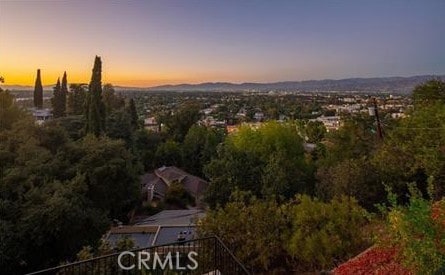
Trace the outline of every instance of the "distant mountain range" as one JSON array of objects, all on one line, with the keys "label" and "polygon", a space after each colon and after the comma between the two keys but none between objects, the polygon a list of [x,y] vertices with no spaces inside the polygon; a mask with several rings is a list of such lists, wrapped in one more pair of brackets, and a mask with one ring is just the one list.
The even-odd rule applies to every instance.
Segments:
[{"label": "distant mountain range", "polygon": [[414,87],[432,78],[445,80],[445,75],[421,75],[423,76],[401,77],[360,78],[352,78],[336,80],[328,79],[324,80],[290,81],[270,83],[245,83],[237,84],[225,82],[206,83],[194,84],[166,85],[148,88],[152,91],[244,91],[248,90],[269,91],[281,90],[290,91],[302,91],[307,92],[318,91],[322,92],[329,91],[381,92],[410,93]]},{"label": "distant mountain range", "polygon": [[[284,91],[320,92],[335,91],[344,92],[348,91],[363,92],[381,92],[404,93],[410,93],[415,86],[433,78],[445,81],[445,75],[420,75],[422,76],[402,77],[357,78],[352,78],[336,80],[329,79],[321,80],[291,81],[268,83],[240,83],[240,84],[225,82],[211,82],[196,84],[165,85],[153,87],[142,88],[115,86],[115,90],[122,91],[191,91],[275,91],[279,90]],[[33,90],[32,86],[7,85],[3,85],[2,88],[13,90]],[[55,85],[44,86],[44,90],[50,90]]]}]

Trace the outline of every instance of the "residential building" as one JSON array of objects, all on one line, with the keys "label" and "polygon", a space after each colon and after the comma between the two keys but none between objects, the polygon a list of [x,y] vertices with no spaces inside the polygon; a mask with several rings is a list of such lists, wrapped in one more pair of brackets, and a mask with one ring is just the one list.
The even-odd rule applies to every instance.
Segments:
[{"label": "residential building", "polygon": [[175,182],[181,184],[188,193],[195,198],[196,201],[199,201],[202,196],[208,185],[208,182],[198,177],[192,175],[176,167],[172,166],[166,167],[164,166],[154,170],[153,173],[148,173],[144,174],[141,178],[141,183],[142,193],[148,202],[150,202],[155,199],[162,200],[164,199],[167,192],[172,183]]}]

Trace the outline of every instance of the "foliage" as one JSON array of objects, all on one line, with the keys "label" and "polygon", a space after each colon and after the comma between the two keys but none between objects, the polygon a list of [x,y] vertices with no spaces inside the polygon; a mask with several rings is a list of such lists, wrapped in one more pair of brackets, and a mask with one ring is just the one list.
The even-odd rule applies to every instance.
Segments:
[{"label": "foliage", "polygon": [[64,117],[66,115],[67,99],[68,89],[67,76],[66,71],[65,71],[62,78],[61,89],[61,97],[60,102],[61,100],[62,113]]},{"label": "foliage", "polygon": [[298,192],[309,193],[313,192],[312,169],[306,161],[301,138],[293,125],[269,122],[257,129],[252,129],[248,127],[242,127],[239,132],[228,136],[218,149],[217,154],[205,168],[205,173],[211,182],[206,195],[206,200],[212,207],[227,202],[231,192],[237,188],[244,191],[250,191],[260,197],[275,196],[289,198]]},{"label": "foliage", "polygon": [[130,99],[127,106],[126,107],[127,110],[125,110],[129,113],[131,125],[133,130],[135,130],[139,128],[139,116],[138,116],[134,100],[132,99]]},{"label": "foliage", "polygon": [[327,132],[326,128],[322,122],[318,121],[309,121],[306,125],[305,131],[307,136],[308,142],[315,143],[319,142],[323,139]]},{"label": "foliage", "polygon": [[117,110],[108,115],[106,121],[106,135],[111,138],[116,139],[123,139],[126,143],[127,147],[131,146],[133,138],[133,128],[130,115],[123,110]]},{"label": "foliage", "polygon": [[27,116],[24,111],[23,111],[13,103],[15,98],[7,91],[0,89],[0,132],[6,130],[10,129],[16,122],[22,119]]},{"label": "foliage", "polygon": [[138,157],[144,167],[144,171],[146,171],[157,168],[157,164],[155,160],[155,154],[158,147],[162,142],[162,138],[160,134],[150,131],[145,130],[147,129],[140,129],[134,132],[133,143],[134,152]]},{"label": "foliage", "polygon": [[180,167],[182,163],[182,157],[181,148],[179,143],[172,140],[169,140],[164,143],[160,144],[157,148],[155,154],[155,161],[157,165],[156,164],[157,167],[164,166],[178,166]]},{"label": "foliage", "polygon": [[197,122],[200,117],[199,110],[199,106],[192,104],[186,104],[181,107],[178,111],[173,114],[166,115],[160,119],[160,122],[165,124],[167,129],[167,133],[170,138],[177,142],[182,142],[184,139],[191,126]]},{"label": "foliage", "polygon": [[193,206],[195,205],[195,201],[193,197],[189,194],[182,184],[178,182],[172,182],[169,187],[165,196],[165,203],[171,205],[173,205],[180,208],[185,209],[189,206]]},{"label": "foliage", "polygon": [[260,200],[254,197],[247,196],[245,193],[235,193],[231,201],[224,206],[226,207],[209,211],[204,219],[200,221],[199,232],[202,235],[215,235],[219,236],[241,262],[257,272],[261,271],[288,268],[286,259],[290,259],[284,248],[285,238],[289,233],[289,218],[287,206],[280,206],[275,200]]},{"label": "foliage", "polygon": [[224,137],[222,132],[218,130],[196,125],[193,125],[189,130],[186,136],[182,145],[182,150],[184,163],[184,167],[188,172],[192,174],[200,177],[204,176],[203,169],[204,165],[207,164],[216,153],[216,149],[218,144],[222,142]]},{"label": "foliage", "polygon": [[384,186],[381,181],[379,168],[370,160],[372,156],[379,146],[376,136],[372,131],[374,129],[373,118],[361,115],[344,119],[344,123],[340,129],[336,131],[328,133],[322,144],[323,148],[321,153],[316,152],[316,161],[317,169],[316,176],[317,180],[316,187],[316,193],[318,197],[324,200],[329,200],[337,196],[345,195],[354,197],[358,200],[359,204],[369,210],[374,210],[374,204],[385,200]]},{"label": "foliage", "polygon": [[387,274],[410,275],[414,274],[411,271],[404,267],[400,264],[397,258],[397,249],[391,248],[375,247],[371,247],[371,248],[362,253],[346,262],[334,269],[332,273],[335,275],[364,274]]},{"label": "foliage", "polygon": [[412,183],[409,187],[410,194],[409,203],[406,207],[397,204],[394,194],[390,193],[390,206],[388,216],[387,235],[380,240],[383,245],[388,245],[399,248],[399,254],[404,265],[417,274],[432,274],[445,264],[445,228],[444,224],[445,216],[445,199],[435,202],[423,198],[419,190]]},{"label": "foliage", "polygon": [[120,141],[107,138],[97,138],[89,134],[80,144],[80,155],[73,157],[72,161],[76,159],[78,166],[78,171],[85,174],[88,187],[87,195],[95,204],[99,208],[109,211],[111,217],[125,220],[128,212],[136,202],[139,195],[138,175],[141,170],[133,155],[126,149],[124,144]]},{"label": "foliage", "polygon": [[121,238],[116,242],[116,250],[119,251],[126,251],[131,250],[135,248],[135,244],[134,240],[130,237],[129,236],[125,236]]},{"label": "foliage", "polygon": [[311,270],[323,268],[324,269],[333,267],[337,263],[343,261],[354,255],[369,245],[362,233],[362,226],[366,224],[367,220],[367,215],[365,210],[361,208],[353,198],[344,196],[339,198],[335,198],[329,203],[322,202],[304,195],[296,198],[298,203],[292,209],[291,220],[293,229],[286,247],[291,255],[295,258],[299,265],[307,267]]},{"label": "foliage", "polygon": [[357,199],[360,205],[368,210],[376,211],[374,205],[381,202],[385,197],[385,191],[384,186],[380,181],[377,169],[372,164],[369,160],[363,157],[364,158],[352,159],[347,159],[340,161],[332,166],[328,167],[319,167],[317,174],[317,195],[324,200],[329,200],[336,196],[343,195],[351,196]]},{"label": "foliage", "polygon": [[390,183],[393,191],[397,193],[403,201],[403,194],[407,193],[406,183],[411,182],[415,182],[421,190],[423,194],[426,194],[427,178],[431,176],[435,178],[434,185],[434,197],[438,199],[445,195],[445,115],[445,104],[438,102],[425,106],[421,106],[412,111],[408,117],[400,121],[398,125],[386,136],[384,143],[376,153],[372,160],[374,164],[379,170],[384,182]]},{"label": "foliage", "polygon": [[61,117],[64,116],[64,112],[65,106],[62,104],[64,104],[62,94],[60,82],[60,79],[58,79],[55,88],[54,86],[53,97],[51,100],[52,108],[52,113],[55,118]]},{"label": "foliage", "polygon": [[54,124],[38,126],[31,120],[15,117],[14,122],[10,127],[0,129],[0,234],[1,238],[0,253],[2,260],[0,269],[7,274],[16,273],[23,273],[58,264],[62,260],[71,259],[80,248],[85,245],[95,246],[97,241],[108,227],[110,218],[125,220],[127,212],[135,205],[139,195],[138,174],[140,170],[136,160],[125,147],[122,141],[117,141],[106,138],[97,138],[91,135],[73,142],[64,129]]},{"label": "foliage", "polygon": [[367,223],[366,211],[359,207],[355,200],[345,197],[333,200],[329,203],[324,203],[305,195],[300,195],[293,201],[282,204],[273,199],[258,199],[242,192],[235,192],[231,200],[224,207],[209,211],[200,224],[199,229],[200,234],[216,234],[222,239],[241,261],[257,273],[265,272],[270,273],[277,271],[312,271],[323,268],[332,268],[338,263],[357,253],[368,245],[367,241],[362,233],[362,226]]},{"label": "foliage", "polygon": [[86,84],[70,84],[70,92],[68,93],[67,100],[67,114],[72,115],[79,115],[84,114],[85,110],[85,103],[87,94],[86,89]]},{"label": "foliage", "polygon": [[413,90],[412,97],[416,105],[427,105],[434,104],[439,102],[441,103],[445,103],[445,82],[438,79],[433,79],[418,86]]},{"label": "foliage", "polygon": [[34,107],[41,109],[43,106],[43,89],[41,81],[40,69],[37,70],[37,75],[35,83],[34,92]]},{"label": "foliage", "polygon": [[102,63],[100,57],[96,56],[93,69],[92,74],[91,80],[89,86],[89,91],[86,98],[85,119],[86,120],[85,127],[85,131],[88,133],[92,133],[97,136],[103,133],[105,129],[105,119],[106,115],[105,111],[105,106],[102,100],[102,90],[101,75]]},{"label": "foliage", "polygon": [[116,95],[115,89],[114,88],[112,84],[106,83],[108,84],[103,85],[103,88],[102,99],[105,106],[106,113],[108,114],[112,113],[113,110],[118,110],[123,108],[125,104],[124,98],[120,96]]},{"label": "foliage", "polygon": [[84,121],[83,117],[80,115],[70,115],[72,116],[68,116],[55,119],[45,122],[46,126],[48,127],[61,128],[66,132],[70,139],[74,140],[78,140],[83,137]]}]

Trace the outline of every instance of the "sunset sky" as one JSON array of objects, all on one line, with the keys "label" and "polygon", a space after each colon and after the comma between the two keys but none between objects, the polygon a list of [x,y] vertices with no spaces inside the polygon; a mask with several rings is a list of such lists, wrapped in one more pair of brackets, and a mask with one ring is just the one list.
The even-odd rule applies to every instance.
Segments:
[{"label": "sunset sky", "polygon": [[193,83],[215,81],[244,82],[266,82],[334,78],[389,76],[408,76],[420,74],[445,74],[445,0],[376,0],[326,1],[310,0],[272,1],[251,0],[223,1],[210,0],[110,1],[66,0],[62,1],[10,1],[0,0],[0,75],[4,76],[6,84],[33,85],[37,68],[41,68],[43,85],[53,84],[66,69],[69,82],[89,82],[95,54],[101,56],[103,63],[103,80],[118,85],[143,87],[164,84]]}]

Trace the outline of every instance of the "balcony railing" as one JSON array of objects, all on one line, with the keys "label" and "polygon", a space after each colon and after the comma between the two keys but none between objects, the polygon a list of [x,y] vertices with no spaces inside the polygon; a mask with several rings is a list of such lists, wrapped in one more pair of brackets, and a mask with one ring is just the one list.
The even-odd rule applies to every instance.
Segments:
[{"label": "balcony railing", "polygon": [[188,274],[225,275],[250,274],[247,270],[236,258],[233,254],[217,236],[209,237],[190,240],[139,249],[131,250],[124,253],[120,252],[91,259],[72,263],[34,272],[29,274],[61,275],[96,274],[100,275],[105,274],[139,274],[143,275],[168,274]]}]

